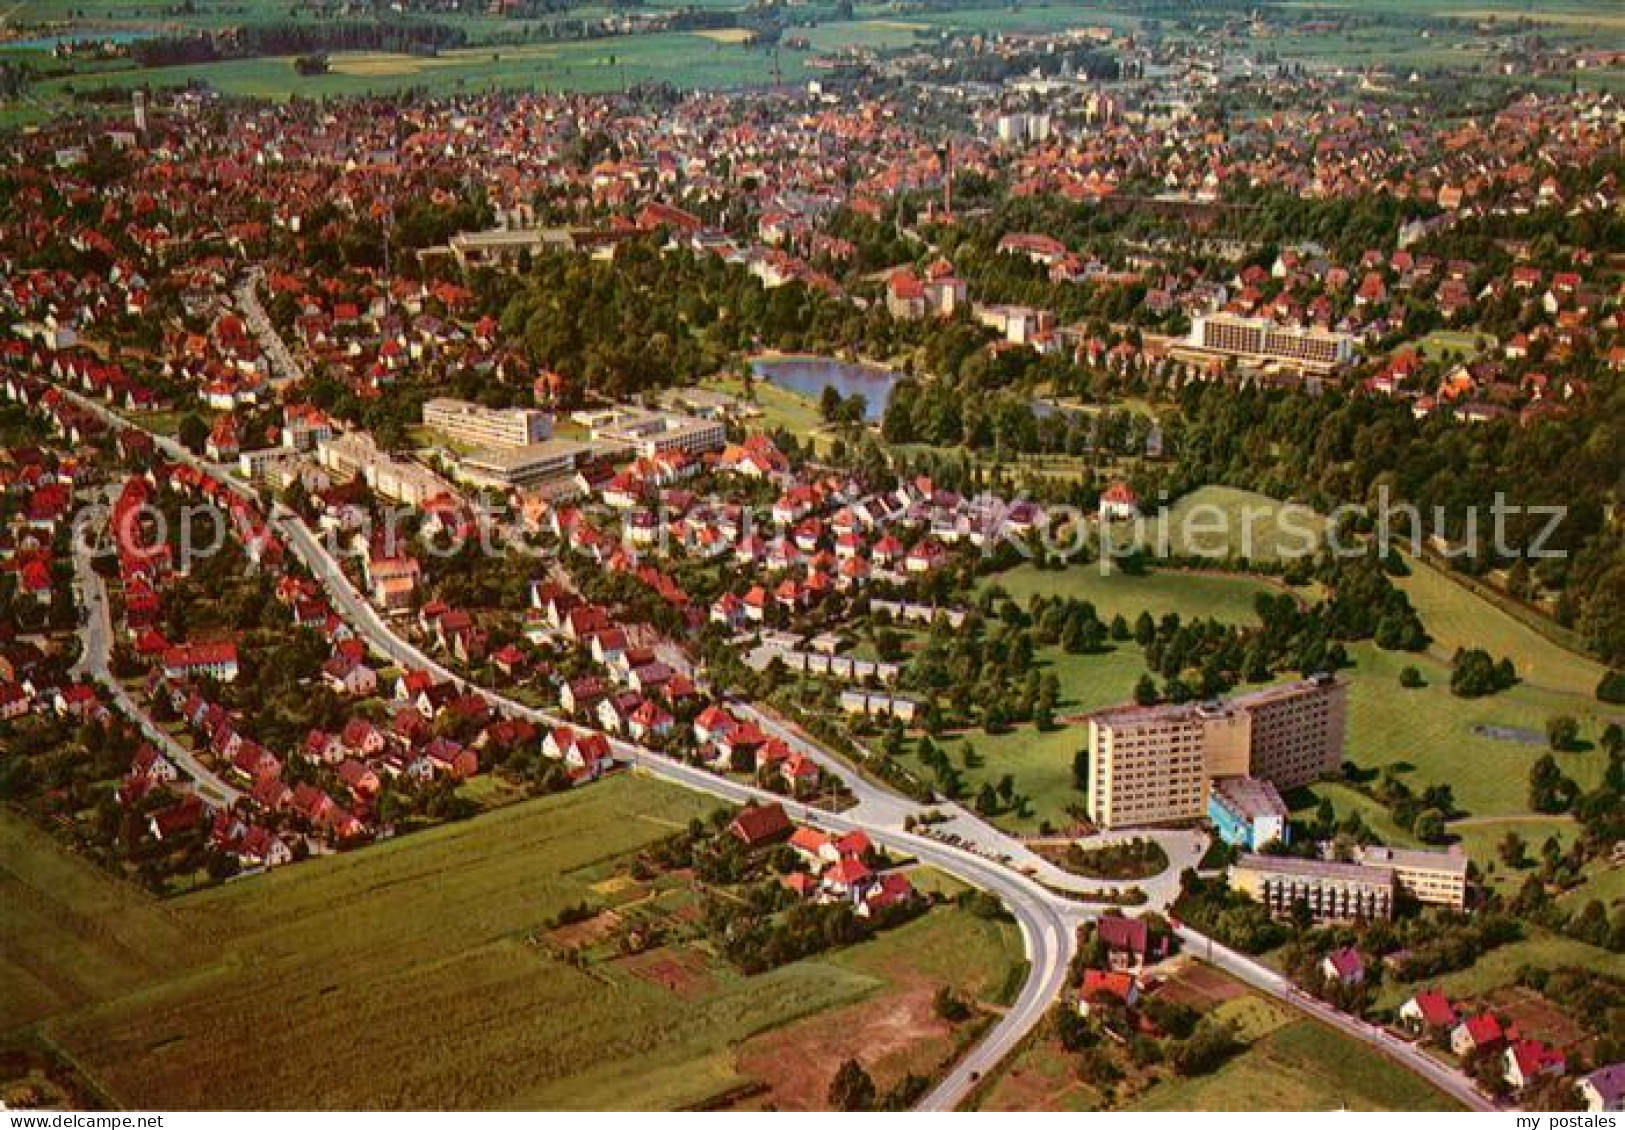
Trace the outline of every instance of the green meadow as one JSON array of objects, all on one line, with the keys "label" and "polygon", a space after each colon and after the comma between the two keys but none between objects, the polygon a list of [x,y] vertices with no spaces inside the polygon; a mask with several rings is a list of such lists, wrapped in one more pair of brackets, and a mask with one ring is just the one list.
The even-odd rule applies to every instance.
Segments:
[{"label": "green meadow", "polygon": [[911,983],[950,983],[969,995],[1001,999],[1022,951],[1016,929],[945,907],[862,946],[746,978],[697,947],[661,949],[688,980],[677,988],[625,958],[569,964],[545,941],[552,915],[581,901],[631,907],[622,874],[628,854],[715,808],[714,800],[646,778],[623,775],[576,792],[512,804],[476,818],[162,902],[112,880],[11,816],[0,816],[0,892],[6,899],[0,972],[0,1032],[42,1035],[120,1105],[164,1109],[448,1108],[667,1109],[696,1104],[751,1082],[735,1056],[749,1038],[827,1010],[885,998],[899,982],[898,952],[921,955]]}]

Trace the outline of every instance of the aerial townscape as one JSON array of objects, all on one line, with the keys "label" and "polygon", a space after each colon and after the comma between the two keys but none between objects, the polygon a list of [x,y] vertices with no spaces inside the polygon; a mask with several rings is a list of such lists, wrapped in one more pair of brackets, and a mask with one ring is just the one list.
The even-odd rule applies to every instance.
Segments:
[{"label": "aerial townscape", "polygon": [[1625,1103],[1625,10],[1611,0],[404,0],[20,1],[0,12],[0,1107],[89,1111],[1562,1111],[1601,1129]]}]

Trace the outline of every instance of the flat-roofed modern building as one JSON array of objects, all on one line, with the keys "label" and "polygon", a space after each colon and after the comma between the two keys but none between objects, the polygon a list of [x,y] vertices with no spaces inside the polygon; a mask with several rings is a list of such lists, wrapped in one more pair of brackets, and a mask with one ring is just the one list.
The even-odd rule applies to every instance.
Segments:
[{"label": "flat-roofed modern building", "polygon": [[427,467],[397,459],[380,449],[370,435],[358,432],[336,434],[318,445],[320,463],[340,478],[358,478],[379,495],[392,500],[415,506],[441,495],[454,495],[451,486]]},{"label": "flat-roofed modern building", "polygon": [[592,445],[575,441],[555,440],[518,447],[481,448],[461,456],[455,463],[455,474],[459,480],[474,486],[505,490],[530,486],[567,475],[573,472],[584,455],[592,450]]},{"label": "flat-roofed modern building", "polygon": [[1102,712],[1089,718],[1090,818],[1101,828],[1167,823],[1199,818],[1205,813],[1207,782],[1204,723],[1192,710],[1136,707]]},{"label": "flat-roofed modern building", "polygon": [[1210,784],[1215,778],[1261,778],[1282,789],[1297,787],[1337,771],[1341,766],[1344,733],[1346,685],[1327,675],[1247,694],[1229,700],[1144,707],[1130,706],[1100,711],[1089,717],[1090,794],[1087,807],[1092,821],[1103,828],[1187,822],[1209,816]]},{"label": "flat-roofed modern building", "polygon": [[545,442],[552,436],[553,418],[549,413],[527,408],[492,409],[466,401],[450,398],[433,398],[423,404],[422,419],[425,426],[436,429],[453,440],[484,447],[505,448],[524,447]]},{"label": "flat-roofed modern building", "polygon": [[1391,871],[1357,864],[1286,856],[1243,854],[1229,870],[1230,887],[1257,900],[1278,916],[1287,916],[1300,901],[1307,906],[1316,922],[1335,922],[1392,917],[1395,879]]},{"label": "flat-roofed modern building", "polygon": [[1250,777],[1218,777],[1211,782],[1207,815],[1221,839],[1230,845],[1253,851],[1273,841],[1288,843],[1290,838],[1289,811],[1275,786],[1267,780]]},{"label": "flat-roofed modern building", "polygon": [[682,415],[632,410],[618,412],[593,424],[593,439],[624,444],[647,459],[666,451],[682,451],[693,456],[724,448],[726,444],[726,427],[720,419],[704,419]]},{"label": "flat-roofed modern building", "polygon": [[1247,318],[1225,313],[1215,313],[1194,319],[1189,340],[1190,348],[1260,363],[1273,362],[1326,373],[1354,360],[1355,338],[1351,335],[1313,327],[1283,325],[1264,318]]},{"label": "flat-roofed modern building", "polygon": [[500,266],[510,268],[517,266],[526,255],[534,255],[547,251],[574,251],[578,245],[570,229],[549,228],[545,229],[493,229],[489,231],[457,233],[448,240],[449,251],[460,267],[465,270],[471,265]]},{"label": "flat-roofed modern building", "polygon": [[1458,845],[1446,851],[1435,851],[1369,846],[1361,850],[1360,862],[1369,869],[1389,871],[1402,891],[1424,904],[1446,906],[1458,910],[1466,909],[1468,858]]}]

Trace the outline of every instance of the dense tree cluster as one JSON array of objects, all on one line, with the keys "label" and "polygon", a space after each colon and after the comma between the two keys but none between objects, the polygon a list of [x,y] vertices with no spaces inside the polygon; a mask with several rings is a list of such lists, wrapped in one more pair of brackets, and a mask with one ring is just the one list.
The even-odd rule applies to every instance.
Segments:
[{"label": "dense tree cluster", "polygon": [[451,24],[419,19],[394,19],[386,21],[332,21],[247,23],[232,29],[229,33],[154,37],[137,40],[130,45],[130,54],[139,67],[147,68],[206,63],[223,59],[315,54],[330,51],[382,51],[406,53],[428,53],[465,44],[467,31]]},{"label": "dense tree cluster", "polygon": [[[1625,391],[1602,379],[1595,409],[1521,427],[1509,420],[1471,429],[1437,418],[1416,419],[1407,406],[1372,397],[1194,384],[1179,392],[1179,414],[1169,420],[1169,445],[1177,460],[1175,493],[1206,483],[1223,483],[1301,500],[1323,511],[1346,502],[1375,508],[1366,528],[1379,528],[1386,504],[1388,536],[1407,545],[1435,535],[1448,539],[1459,553],[1450,560],[1453,567],[1475,574],[1508,563],[1534,547],[1543,553],[1530,570],[1543,588],[1558,594],[1554,612],[1560,623],[1573,624],[1593,651],[1615,665],[1625,661],[1625,537],[1605,520],[1604,504],[1625,462]],[[1498,494],[1525,509],[1504,515],[1502,544],[1497,547],[1491,519]],[[1529,506],[1561,506],[1563,515],[1547,537],[1548,515],[1528,511]]]},{"label": "dense tree cluster", "polygon": [[1517,681],[1516,671],[1510,659],[1504,657],[1497,662],[1482,648],[1458,649],[1452,660],[1450,687],[1452,694],[1467,698],[1486,696],[1511,688]]},{"label": "dense tree cluster", "polygon": [[1290,930],[1284,923],[1274,920],[1265,907],[1243,894],[1233,891],[1223,877],[1208,880],[1202,878],[1192,869],[1181,874],[1181,894],[1176,905],[1180,918],[1194,928],[1231,948],[1250,954],[1262,953],[1284,943],[1290,936]]}]

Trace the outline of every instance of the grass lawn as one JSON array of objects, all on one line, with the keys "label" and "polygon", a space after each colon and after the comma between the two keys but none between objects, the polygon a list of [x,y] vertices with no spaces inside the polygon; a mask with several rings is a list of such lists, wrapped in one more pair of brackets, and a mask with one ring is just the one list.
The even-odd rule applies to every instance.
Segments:
[{"label": "grass lawn", "polygon": [[[1465,699],[1450,694],[1448,665],[1433,656],[1384,651],[1366,642],[1350,648],[1353,663],[1346,758],[1365,768],[1378,769],[1400,762],[1414,767],[1405,777],[1415,792],[1430,784],[1450,784],[1458,807],[1472,816],[1507,816],[1527,813],[1527,780],[1531,765],[1548,751],[1543,737],[1546,720],[1554,714],[1569,713],[1580,721],[1582,738],[1595,741],[1605,721],[1596,701],[1580,694],[1555,692],[1528,685],[1483,698]],[[1601,753],[1594,751],[1554,755],[1563,771],[1588,790],[1598,784],[1605,765]],[[1539,737],[1530,743],[1485,736],[1474,731],[1479,726],[1513,727]],[[1424,688],[1403,691],[1398,684],[1399,671],[1407,664],[1420,668],[1428,684]]]},{"label": "grass lawn", "polygon": [[[827,443],[823,421],[816,404],[810,399],[760,378],[752,383],[754,403],[762,412],[762,416],[749,423],[752,430],[771,431],[780,428],[800,439]],[[744,398],[744,382],[736,375],[718,374],[702,382],[701,386]]]},{"label": "grass lawn", "polygon": [[[172,437],[177,435],[181,421],[193,413],[189,411],[179,410],[160,412],[130,413],[129,418],[138,425],[159,434]],[[197,413],[205,421],[212,420],[212,415],[204,410]]]},{"label": "grass lawn", "polygon": [[[1546,817],[1531,816],[1499,818],[1458,822],[1450,827],[1451,832],[1479,868],[1487,885],[1509,896],[1515,894],[1527,875],[1538,870],[1542,847],[1548,838],[1555,836],[1565,850],[1578,834],[1578,825],[1568,816]],[[1515,870],[1510,868],[1499,858],[1498,845],[1509,832],[1516,832],[1527,845],[1528,868]]]},{"label": "grass lawn", "polygon": [[[6,1018],[19,1025],[43,1021],[40,1030],[120,1104],[161,1108],[672,1108],[695,1104],[754,1080],[735,1057],[751,1037],[859,1004],[885,1009],[906,965],[924,1017],[940,976],[975,996],[998,1000],[1022,949],[1016,929],[945,907],[863,946],[746,978],[698,947],[671,946],[655,953],[695,971],[679,990],[628,959],[601,960],[579,969],[536,942],[560,908],[578,902],[615,903],[625,855],[716,807],[714,800],[649,779],[625,774],[582,791],[512,804],[477,818],[158,903],[101,876],[22,825],[3,823],[6,945],[0,991]],[[953,1050],[953,1033],[947,1036],[931,1066]]]},{"label": "grass lawn", "polygon": [[[1053,647],[1039,650],[1037,657],[1043,671],[1056,673],[1061,687],[1056,729],[1039,734],[1030,724],[993,737],[977,729],[943,743],[957,764],[965,740],[974,747],[982,763],[963,772],[972,795],[984,781],[996,782],[1005,772],[1014,776],[1018,792],[1031,799],[1030,812],[1024,817],[1011,812],[997,815],[994,822],[1012,830],[1035,831],[1045,822],[1059,828],[1072,822],[1064,809],[1085,799],[1072,785],[1072,758],[1087,742],[1086,726],[1068,718],[1128,700],[1145,667],[1142,650],[1133,642],[1123,642],[1101,655],[1072,655]],[[1059,594],[1091,601],[1104,621],[1120,613],[1132,623],[1142,609],[1158,616],[1175,611],[1183,617],[1212,616],[1231,621],[1253,621],[1253,597],[1271,589],[1265,582],[1249,577],[1159,571],[1140,576],[1120,572],[1102,573],[1094,565],[1042,572],[1025,565],[992,578],[1023,606],[1033,593]]]},{"label": "grass lawn", "polygon": [[[1426,986],[1440,988],[1453,999],[1480,997],[1498,988],[1515,983],[1518,969],[1526,964],[1552,970],[1564,967],[1588,968],[1617,977],[1625,977],[1625,955],[1613,954],[1578,941],[1535,931],[1529,938],[1496,949],[1480,957],[1472,966],[1429,981]],[[1403,1003],[1420,986],[1386,979],[1376,997],[1378,1007],[1394,1008]]]},{"label": "grass lawn", "polygon": [[1367,826],[1372,828],[1386,844],[1397,846],[1418,846],[1418,841],[1395,823],[1386,807],[1342,781],[1326,780],[1292,792],[1285,796],[1295,818],[1313,819],[1321,799],[1329,799],[1339,820],[1357,811]]},{"label": "grass lawn", "polygon": [[1396,579],[1396,584],[1406,592],[1434,641],[1431,650],[1446,660],[1460,647],[1483,647],[1495,658],[1506,656],[1512,660],[1520,678],[1528,685],[1574,694],[1596,707],[1595,689],[1605,670],[1600,663],[1563,647],[1425,563],[1411,560],[1411,575]]},{"label": "grass lawn", "polygon": [[1367,1047],[1315,1021],[1302,1018],[1275,1029],[1210,1075],[1189,1079],[1168,1080],[1155,1085],[1133,1108],[1139,1110],[1374,1110],[1445,1111],[1458,1109],[1451,1100],[1420,1078]]},{"label": "grass lawn", "polygon": [[1495,335],[1459,331],[1439,330],[1427,335],[1419,344],[1419,351],[1426,360],[1442,360],[1451,355],[1463,360],[1470,359],[1497,346]]},{"label": "grass lawn", "polygon": [[1065,716],[1097,709],[1129,698],[1144,668],[1143,655],[1138,647],[1130,642],[1105,655],[1074,656],[1053,648],[1040,649],[1037,657],[1044,671],[1055,671],[1062,687],[1056,728],[1042,734],[1029,724],[992,737],[979,730],[968,731],[959,739],[946,739],[941,743],[958,766],[965,742],[974,747],[981,764],[962,770],[971,796],[986,782],[995,782],[1006,773],[1014,775],[1017,791],[1031,799],[1031,810],[1025,818],[1012,812],[996,816],[996,825],[1023,832],[1036,831],[1043,822],[1061,828],[1073,822],[1066,812],[1067,805],[1084,802],[1084,795],[1072,787],[1073,756],[1087,745],[1087,726],[1063,721]]},{"label": "grass lawn", "polygon": [[[1597,702],[1592,694],[1602,666],[1569,651],[1420,562],[1401,581],[1436,641],[1428,654],[1383,651],[1368,642],[1353,645],[1347,758],[1365,769],[1379,770],[1398,764],[1416,792],[1431,784],[1450,784],[1458,806],[1467,816],[1515,817],[1527,814],[1527,777],[1534,762],[1548,752],[1543,737],[1548,718],[1565,713],[1579,720],[1582,739],[1594,742],[1613,713]],[[1252,623],[1255,595],[1272,590],[1266,581],[1248,576],[1155,570],[1140,576],[1082,565],[1055,572],[1022,566],[990,579],[1023,605],[1035,592],[1090,600],[1104,620],[1120,613],[1132,622],[1140,611]],[[1087,743],[1082,725],[1067,724],[1041,735],[1028,726],[993,737],[974,731],[967,735],[985,764],[964,774],[972,790],[1009,772],[1033,804],[1030,816],[1001,815],[997,820],[1013,830],[1032,831],[1043,821],[1064,825],[1066,806],[1082,798],[1071,786],[1071,757]],[[1062,690],[1061,719],[1128,699],[1143,668],[1141,650],[1130,642],[1103,656],[1069,656],[1052,649],[1039,655],[1059,674]],[[1494,656],[1510,655],[1525,681],[1507,692],[1476,699],[1460,699],[1449,692],[1449,657],[1458,646],[1485,646]],[[1329,782],[1294,798],[1305,808],[1330,795],[1340,815],[1354,808],[1391,843],[1412,842],[1375,802],[1342,785]],[[1555,754],[1562,770],[1587,790],[1599,783],[1604,766],[1600,753],[1593,751]],[[1399,672],[1407,665],[1421,670],[1427,686],[1409,691],[1399,688]],[[1485,735],[1480,727],[1513,728],[1536,737],[1530,743]],[[1230,492],[1208,500],[1235,508],[1263,497]]]},{"label": "grass lawn", "polygon": [[1196,573],[1154,569],[1139,575],[1108,568],[1104,573],[1098,562],[1074,565],[1063,570],[1039,570],[1027,564],[989,578],[988,584],[998,584],[1023,607],[1033,593],[1087,600],[1094,605],[1100,618],[1109,623],[1115,615],[1122,614],[1131,624],[1141,611],[1149,611],[1155,618],[1172,611],[1185,619],[1203,617],[1248,624],[1256,622],[1253,602],[1259,593],[1279,591],[1265,580],[1241,575]]},{"label": "grass lawn", "polygon": [[1582,872],[1584,880],[1581,885],[1563,894],[1559,901],[1571,911],[1577,911],[1593,899],[1601,901],[1611,910],[1625,900],[1625,867],[1614,866],[1605,858],[1592,861]]},{"label": "grass lawn", "polygon": [[1181,556],[1198,556],[1219,561],[1231,556],[1267,561],[1315,554],[1325,536],[1326,519],[1303,504],[1279,501],[1259,493],[1223,486],[1205,486],[1182,497],[1161,515],[1154,513],[1147,518],[1146,540],[1154,553],[1166,551]]}]

